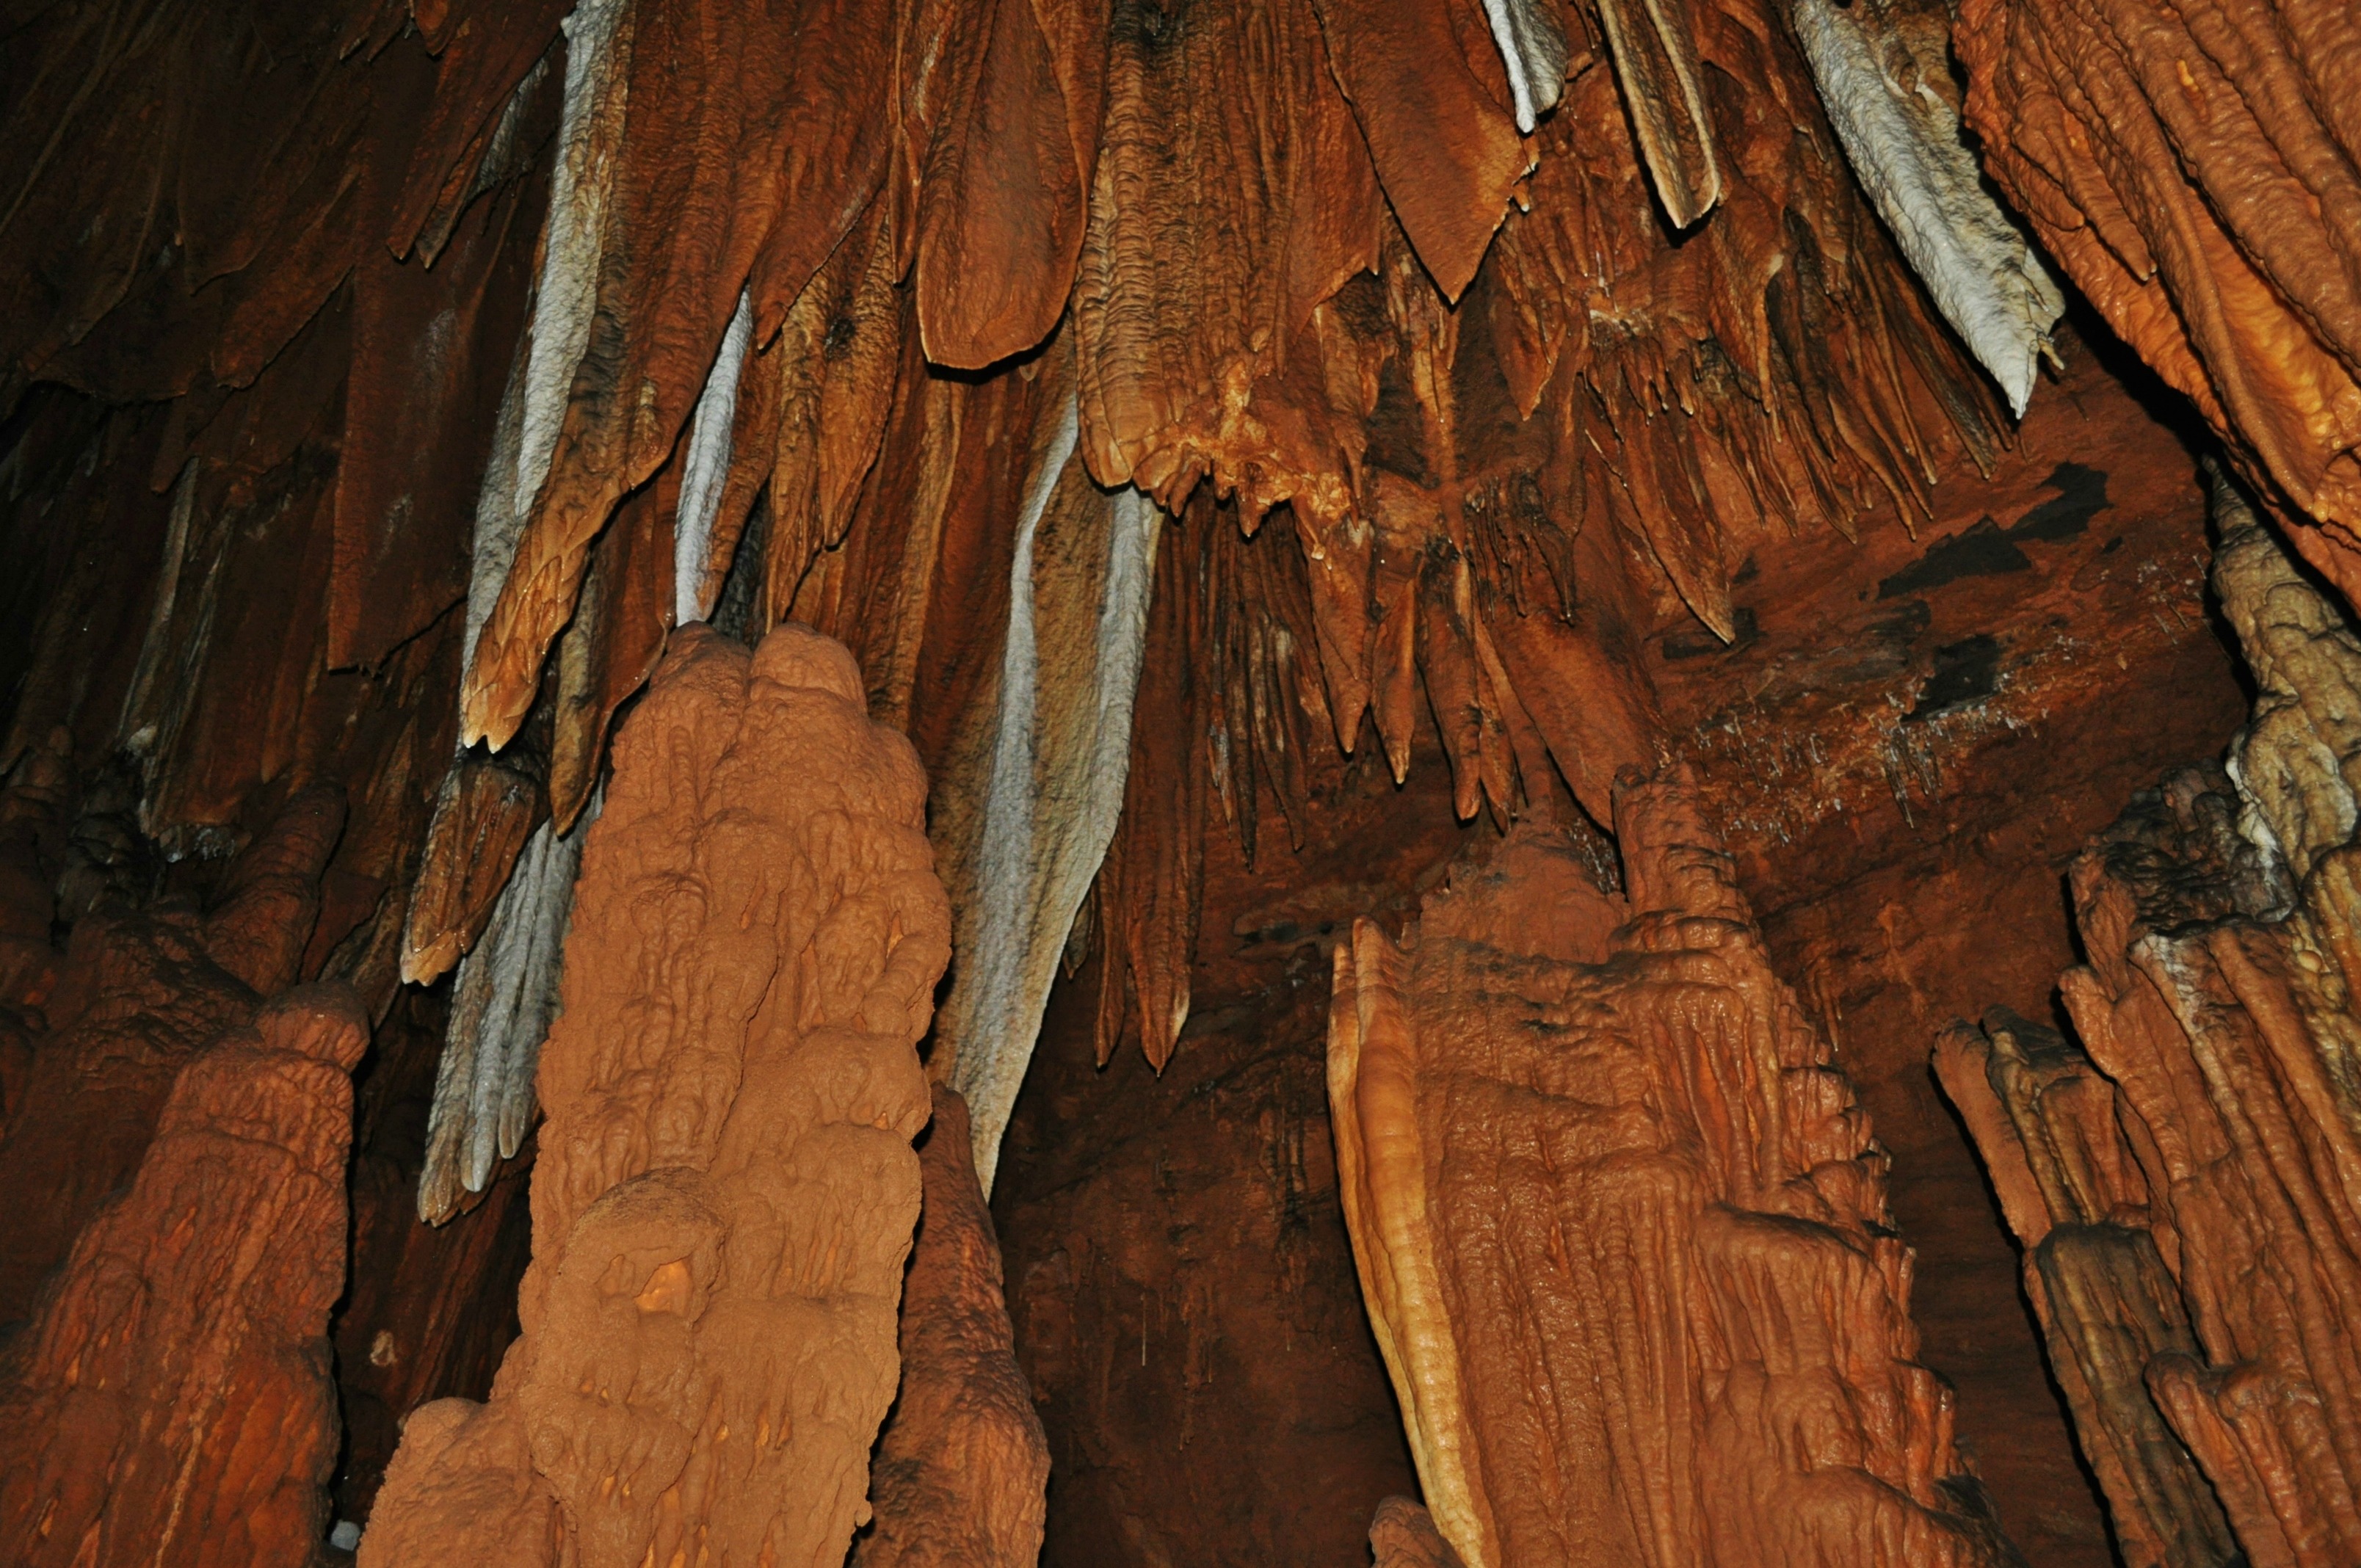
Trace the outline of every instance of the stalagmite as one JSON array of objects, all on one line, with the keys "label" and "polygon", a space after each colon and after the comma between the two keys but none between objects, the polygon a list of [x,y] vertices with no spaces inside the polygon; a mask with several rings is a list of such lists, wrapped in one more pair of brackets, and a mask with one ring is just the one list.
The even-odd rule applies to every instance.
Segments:
[{"label": "stalagmite", "polygon": [[1341,1187],[1370,1318],[1392,1376],[1435,1527],[1470,1568],[1568,1563],[1996,1565],[2011,1561],[1953,1444],[1949,1390],[1920,1365],[1907,1306],[1910,1257],[1884,1212],[1882,1157],[1830,1053],[1772,972],[1725,855],[1699,823],[1691,783],[1625,776],[1615,801],[1627,895],[1603,893],[1565,835],[1520,826],[1487,864],[1460,867],[1400,943],[1366,920],[1336,951],[1328,1069]]},{"label": "stalagmite", "polygon": [[1407,1497],[1387,1497],[1378,1508],[1369,1530],[1369,1542],[1375,1568],[1462,1568],[1460,1559],[1448,1543],[1442,1539],[1427,1511]]},{"label": "stalagmite", "polygon": [[0,1323],[24,1316],[45,1276],[65,1259],[102,1206],[137,1170],[181,1072],[215,1040],[250,1021],[259,1001],[294,982],[320,912],[320,880],[346,821],[340,792],[326,784],[298,795],[229,870],[221,903],[208,916],[172,905],[144,911],[108,907],[79,918],[60,963],[45,1030],[34,1038],[21,1099],[37,1113],[11,1118],[0,1141],[0,1190],[40,1194],[10,1218],[0,1251]]},{"label": "stalagmite", "polygon": [[950,920],[922,829],[924,780],[906,742],[866,719],[857,669],[840,647],[791,624],[772,631],[753,656],[703,628],[685,629],[620,735],[604,810],[588,832],[565,963],[564,1005],[541,1057],[544,1120],[533,1179],[534,1259],[520,1297],[522,1323],[488,1405],[445,1400],[413,1414],[359,1550],[364,1564],[458,1561],[541,1562],[840,1564],[861,1521],[871,1447],[896,1387],[895,1312],[921,1183],[909,1142],[928,1114],[916,1052],[949,950]]},{"label": "stalagmite", "polygon": [[1943,314],[2005,392],[2015,413],[2022,418],[2030,400],[2038,357],[2054,355],[2048,333],[2064,311],[2064,300],[2049,272],[1983,187],[1982,171],[1962,137],[1956,110],[1934,82],[1949,86],[1946,39],[1938,32],[1921,42],[1906,25],[1885,17],[1872,0],[1840,9],[1828,0],[1794,0],[1793,20],[1831,123],[1864,190]]},{"label": "stalagmite", "polygon": [[956,1092],[936,1085],[931,1124],[919,1149],[924,1192],[917,1242],[906,1284],[899,1342],[903,1385],[879,1442],[871,1491],[874,1525],[856,1541],[851,1568],[1032,1568],[1040,1555],[1049,1459],[1040,1422],[1016,1360],[1004,1294],[1000,1249],[974,1169],[969,1117]]},{"label": "stalagmite", "polygon": [[1937,1071],[1976,1141],[2025,1255],[2025,1277],[2079,1431],[2132,1562],[2174,1564],[2261,1563],[2323,1568],[2361,1559],[2361,1025],[2353,1004],[2361,972],[2361,850],[2353,830],[2354,693],[2361,683],[2361,641],[2225,481],[2217,483],[2214,587],[2257,681],[2254,717],[2231,747],[2235,773],[2211,764],[2182,769],[2138,797],[2076,861],[2069,881],[2087,966],[2067,970],[2059,985],[2077,1041],[1996,1011],[1979,1031],[1957,1025],[1936,1047]]},{"label": "stalagmite", "polygon": [[205,1565],[304,1568],[327,1534],[324,1491],[339,1442],[327,1333],[330,1310],[345,1288],[345,1177],[352,1118],[351,1071],[368,1044],[367,1020],[348,991],[302,987],[205,1046],[180,1070],[132,1182],[86,1229],[0,1366],[0,1558],[23,1568]]},{"label": "stalagmite", "polygon": [[977,1170],[988,1193],[1006,1120],[1025,1075],[1069,930],[1106,852],[1122,803],[1161,513],[1136,489],[1102,494],[1074,457],[1078,423],[1071,400],[1037,459],[1020,510],[998,687],[990,733],[975,732],[980,755],[953,780],[983,779],[935,823],[959,916],[961,960],[944,1006],[936,1070],[968,1101],[973,1119]]},{"label": "stalagmite", "polygon": [[[2150,1121],[2255,1132],[2301,1223],[2216,1149],[2160,1198],[2146,1146],[2109,1156],[2092,1211],[2043,1231],[2045,1325],[2020,1311],[2020,1258],[1921,1059],[1940,1021],[1996,1001],[2039,1018],[2076,936],[2049,885],[2136,784],[2220,745],[2244,706],[2203,601],[2202,510],[2171,410],[2097,344],[2018,420],[2057,302],[2009,208],[2094,308],[2059,317],[2061,351],[2106,322],[2231,444],[2221,455],[2313,568],[2357,586],[2361,114],[2350,0],[1960,0],[1958,17],[1930,0],[144,0],[11,9],[0,82],[0,1360],[97,1214],[122,1212],[176,1081],[298,978],[349,982],[372,1028],[349,1119],[350,1288],[328,1321],[344,1442],[321,1511],[314,1448],[270,1450],[316,1551],[399,1563],[978,1561],[1688,1565],[2000,1560],[1980,1494],[2040,1568],[2104,1568],[2106,1521],[2040,1357],[2126,1457],[2092,1472],[2202,1552],[2345,1555],[2343,1305],[2271,1294],[2338,1273],[2352,1065],[2337,879],[2361,823],[2361,643],[2259,532],[2226,529],[2224,607],[2260,694],[2229,770],[2179,797],[2216,839],[2147,811],[2133,836],[2203,912],[2160,933],[2194,1024],[2141,1033],[2235,1083]],[[2053,1041],[1997,1014],[1982,1059],[2092,1150],[2136,1141],[2109,1043]],[[910,1158],[932,1088],[966,1101]],[[1341,945],[1337,1102],[1322,1049]]]}]

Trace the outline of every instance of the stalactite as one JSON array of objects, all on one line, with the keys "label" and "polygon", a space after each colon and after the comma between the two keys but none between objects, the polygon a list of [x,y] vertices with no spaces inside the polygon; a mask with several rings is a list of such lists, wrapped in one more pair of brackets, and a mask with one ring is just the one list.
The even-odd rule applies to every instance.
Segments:
[{"label": "stalactite", "polygon": [[1540,116],[1554,107],[1562,91],[1569,51],[1555,8],[1536,0],[1485,0],[1485,12],[1508,75],[1517,128],[1525,136],[1533,133]]},{"label": "stalactite", "polygon": [[1942,38],[1931,38],[1922,58],[1903,27],[1861,5],[1840,10],[1827,0],[1795,0],[1793,20],[1832,125],[1862,186],[1944,316],[2002,388],[2020,418],[2030,402],[2038,357],[2054,356],[2048,334],[2065,302],[2048,271],[1983,187],[1982,170],[1962,138],[1956,110],[1933,83],[1949,70]]},{"label": "stalactite", "polygon": [[2224,475],[2214,476],[2213,507],[2218,536],[2213,574],[2217,596],[2257,688],[2249,720],[2231,746],[2224,763],[2242,801],[2240,828],[2273,865],[2282,868],[2291,889],[2301,887],[2318,865],[2361,833],[2361,640],[2350,615],[2319,594],[2274,533]]},{"label": "stalactite", "polygon": [[948,850],[946,878],[958,893],[963,959],[946,1001],[935,1069],[971,1103],[979,1174],[988,1193],[1006,1119],[1027,1069],[1062,948],[1114,834],[1130,755],[1132,716],[1147,630],[1160,512],[1137,490],[1100,493],[1075,458],[1080,416],[1071,398],[1037,456],[1020,510],[993,723],[970,770],[953,769],[966,800],[934,828]]},{"label": "stalactite", "polygon": [[552,820],[544,820],[523,849],[477,945],[459,963],[426,1135],[426,1158],[418,1186],[420,1219],[437,1224],[453,1216],[466,1193],[483,1192],[498,1159],[515,1157],[537,1111],[533,1085],[541,1045],[555,1013],[563,974],[563,951],[584,838],[599,813],[596,796],[570,830],[560,834]]},{"label": "stalactite", "polygon": [[[567,45],[562,115],[528,355],[523,369],[511,500],[502,512],[503,554],[512,561],[520,532],[548,475],[564,419],[569,389],[590,338],[615,167],[624,132],[633,34],[631,0],[582,0],[563,24]],[[477,612],[477,592],[471,590],[468,653],[472,672],[478,636],[491,607]],[[508,576],[505,562],[488,587],[495,602]],[[479,510],[478,560],[482,560],[482,514]]]},{"label": "stalactite", "polygon": [[673,625],[684,625],[707,619],[711,609],[705,581],[715,521],[731,461],[731,442],[741,373],[747,354],[752,328],[751,292],[742,291],[690,422],[675,532]]},{"label": "stalactite", "polygon": [[2014,0],[1970,0],[1960,7],[1953,41],[1970,79],[1965,118],[1983,142],[1985,168],[2049,252],[2117,334],[2223,435],[2250,484],[2282,495],[2323,527],[2299,535],[2299,548],[2354,601],[2361,578],[2361,121],[2352,111],[2361,22],[2341,0],[2258,0],[2235,5],[2102,3],[2061,7]]}]

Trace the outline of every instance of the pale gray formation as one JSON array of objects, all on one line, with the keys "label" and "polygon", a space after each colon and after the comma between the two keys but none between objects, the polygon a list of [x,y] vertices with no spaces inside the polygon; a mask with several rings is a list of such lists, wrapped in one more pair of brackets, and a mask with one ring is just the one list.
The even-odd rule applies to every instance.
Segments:
[{"label": "pale gray formation", "polygon": [[2213,587],[2257,687],[2249,721],[2231,743],[2224,764],[2242,798],[2241,832],[2274,864],[2283,865],[2298,888],[2323,856],[2352,842],[2361,823],[2361,641],[2348,615],[2307,578],[2273,529],[2261,519],[2226,475],[2215,473],[2212,506],[2219,532],[2213,573]]},{"label": "pale gray formation", "polygon": [[528,361],[528,339],[519,341],[496,418],[493,443],[474,519],[464,636],[461,689],[473,666],[478,642],[503,587],[520,542],[523,515],[516,501],[515,476],[521,445],[524,376]]},{"label": "pale gray formation", "polygon": [[2005,393],[2015,414],[2023,416],[2032,393],[2038,357],[2054,353],[2048,333],[2065,308],[2061,291],[2046,265],[1982,185],[1977,159],[1963,140],[1956,109],[1930,82],[1946,67],[1940,59],[1923,59],[1870,0],[1839,9],[1828,0],[1794,0],[1793,20],[1831,124],[1863,189],[1940,311]]},{"label": "pale gray formation", "polygon": [[1567,43],[1550,5],[1539,0],[1483,0],[1486,16],[1505,66],[1510,88],[1515,120],[1521,134],[1532,134],[1540,115],[1554,107],[1562,93],[1569,52]]},{"label": "pale gray formation", "polygon": [[564,101],[524,382],[521,441],[513,474],[515,512],[520,527],[547,477],[577,368],[587,346],[594,313],[608,208],[628,88],[628,34],[621,34],[629,0],[582,0],[562,24],[568,47]]},{"label": "pale gray formation", "polygon": [[[955,910],[955,943],[961,957],[939,1026],[959,1044],[950,1083],[970,1102],[978,1179],[989,1194],[1003,1135],[1027,1067],[1066,940],[1113,838],[1127,773],[1133,707],[1144,649],[1160,512],[1137,489],[1101,493],[1075,457],[1079,411],[1071,397],[1028,483],[1020,512],[994,743],[968,906]],[[1089,635],[1055,637],[1046,663],[1038,619],[1062,605],[1094,606]],[[1045,515],[1062,536],[1041,551]]]},{"label": "pale gray formation", "polygon": [[675,522],[675,625],[706,620],[721,587],[721,574],[707,581],[713,528],[731,460],[732,436],[740,375],[751,339],[752,321],[750,289],[742,289],[692,416]]},{"label": "pale gray formation", "polygon": [[565,947],[584,841],[603,804],[603,790],[596,792],[570,833],[560,835],[544,820],[524,847],[482,937],[458,966],[430,1118],[417,1205],[422,1221],[437,1224],[456,1212],[462,1191],[481,1192],[489,1183],[497,1159],[514,1157],[530,1128],[537,1104],[533,1087],[539,1051],[557,1012]]}]

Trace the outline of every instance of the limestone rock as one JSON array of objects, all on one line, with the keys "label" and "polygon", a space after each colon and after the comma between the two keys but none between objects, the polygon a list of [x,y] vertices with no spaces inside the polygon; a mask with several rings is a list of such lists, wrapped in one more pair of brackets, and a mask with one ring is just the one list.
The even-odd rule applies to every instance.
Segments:
[{"label": "limestone rock", "polygon": [[1015,1354],[998,1241],[976,1177],[966,1107],[955,1091],[934,1087],[932,1124],[919,1148],[924,1201],[915,1254],[906,1285],[900,1335],[902,1389],[881,1437],[872,1486],[875,1529],[854,1548],[852,1568],[1030,1568],[1041,1552],[1049,1461],[1046,1439]]},{"label": "limestone rock", "polygon": [[2183,769],[2140,796],[2077,860],[2069,881],[2087,964],[2066,971],[2059,987],[2079,1041],[1997,1012],[1978,1031],[1958,1025],[1936,1048],[1937,1070],[1980,1148],[2025,1254],[2026,1283],[2128,1560],[2138,1564],[2268,1563],[2326,1568],[2361,1554],[2361,1027],[2352,999],[2361,970],[2361,849],[2353,842],[2348,695],[2361,677],[2361,649],[2343,617],[2224,488],[2214,585],[2257,678],[2256,715],[2230,749],[2235,773],[2212,764]]},{"label": "limestone rock", "polygon": [[267,831],[230,863],[221,895],[206,914],[170,902],[137,911],[111,903],[74,923],[46,1010],[48,1028],[28,1041],[22,1084],[0,1145],[0,1190],[45,1195],[11,1220],[7,1245],[0,1247],[0,1323],[24,1315],[44,1277],[64,1259],[83,1227],[139,1165],[178,1074],[218,1036],[251,1019],[258,999],[292,982],[318,916],[320,877],[344,822],[344,805],[332,787],[298,792]]},{"label": "limestone rock", "polygon": [[345,1173],[351,1130],[351,1070],[368,1043],[366,1015],[345,987],[300,987],[200,1051],[178,1073],[130,1188],[93,1220],[0,1366],[0,1559],[25,1565],[305,1565],[327,1534],[324,1489],[338,1447],[327,1318],[345,1284]]},{"label": "limestone rock", "polygon": [[2343,0],[2106,0],[2070,6],[2019,0],[1969,0],[1960,7],[1954,47],[1970,77],[1966,120],[1985,146],[1985,167],[2043,244],[2114,329],[2168,382],[2191,398],[2257,481],[2275,487],[2325,528],[2307,546],[2351,598],[2361,572],[2361,119],[2351,107],[2361,82],[2361,20]]},{"label": "limestone rock", "polygon": [[1907,1249],[1891,1231],[1883,1196],[1883,1158],[1827,1047],[1772,971],[1725,855],[1699,822],[1686,779],[1626,776],[1616,795],[1627,895],[1602,894],[1565,835],[1521,825],[1488,865],[1456,874],[1400,941],[1364,921],[1336,956],[1329,1062],[1340,1176],[1366,1296],[1438,1530],[1468,1564],[1982,1564],[2012,1562],[1952,1442],[1949,1390],[1915,1360]]},{"label": "limestone rock", "polygon": [[1409,1498],[1397,1497],[1381,1501],[1372,1520],[1369,1535],[1374,1568],[1461,1568],[1459,1557],[1438,1533],[1427,1511]]},{"label": "limestone rock", "polygon": [[534,1257],[520,1296],[524,1334],[511,1348],[489,1405],[430,1404],[412,1417],[360,1549],[369,1564],[445,1560],[635,1564],[685,1554],[715,1563],[838,1564],[862,1520],[870,1450],[898,1379],[895,1311],[920,1191],[911,1140],[928,1113],[916,1052],[948,954],[948,914],[923,832],[924,781],[907,743],[867,720],[856,668],[840,646],[787,625],[752,654],[701,628],[681,633],[622,732],[604,810],[588,836],[566,957],[562,1011],[541,1056],[539,1091],[546,1113],[533,1182]]}]

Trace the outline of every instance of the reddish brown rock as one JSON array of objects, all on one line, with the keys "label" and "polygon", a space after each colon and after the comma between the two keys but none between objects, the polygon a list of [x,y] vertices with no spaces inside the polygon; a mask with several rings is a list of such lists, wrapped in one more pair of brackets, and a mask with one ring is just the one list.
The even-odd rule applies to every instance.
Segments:
[{"label": "reddish brown rock", "polygon": [[326,788],[298,793],[268,832],[232,861],[210,913],[169,905],[136,913],[115,905],[75,922],[47,1007],[48,1029],[31,1038],[19,1098],[25,1113],[11,1115],[0,1143],[0,1179],[9,1190],[42,1195],[17,1215],[0,1254],[0,1323],[23,1316],[43,1277],[64,1258],[84,1225],[138,1165],[177,1075],[213,1038],[251,1018],[258,998],[292,983],[318,916],[320,876],[344,823],[344,806],[336,791]]},{"label": "reddish brown rock", "polygon": [[2215,587],[2257,682],[2255,718],[2231,745],[2230,767],[2186,767],[2141,795],[2076,861],[2070,883],[2087,965],[2067,970],[2059,986],[2080,1043],[1996,1011],[1981,1033],[1956,1025],[1937,1047],[1937,1069],[1983,1155],[2009,1223],[2025,1247],[2026,1283],[2127,1558],[2136,1563],[2342,1564],[2361,1554],[2361,1097],[2354,1088],[2354,982],[2361,973],[2352,694],[2361,677],[2361,637],[2225,487],[2218,490]]},{"label": "reddish brown rock", "polygon": [[1400,943],[1365,921],[1337,955],[1329,1062],[1340,1180],[1365,1291],[1438,1530],[1468,1563],[1997,1564],[2014,1560],[1952,1442],[1950,1392],[1916,1359],[1907,1248],[1893,1234],[1882,1195],[1884,1159],[1828,1050],[1773,973],[1725,855],[1698,821],[1690,784],[1631,778],[1616,794],[1625,895],[1605,893],[1564,835],[1521,826],[1488,865],[1462,869]]},{"label": "reddish brown rock", "polygon": [[329,1310],[344,1288],[346,1214],[343,1187],[351,1125],[351,1070],[368,1044],[367,1020],[347,990],[322,986],[295,991],[202,1049],[178,1074],[130,1189],[93,1220],[0,1367],[0,1557],[23,1565],[308,1564],[327,1533],[325,1489],[339,1440],[327,1336]]},{"label": "reddish brown rock", "polygon": [[869,1453],[896,1383],[895,1308],[920,1188],[909,1143],[928,1111],[915,1052],[948,951],[948,916],[922,830],[924,780],[906,742],[867,721],[853,663],[839,645],[788,625],[753,654],[701,629],[682,635],[617,742],[618,770],[588,844],[566,953],[564,1008],[540,1058],[544,1123],[533,1187],[535,1255],[519,1303],[524,1326],[487,1406],[438,1402],[412,1417],[362,1543],[366,1561],[669,1562],[677,1551],[720,1563],[837,1563],[863,1519]]},{"label": "reddish brown rock", "polygon": [[924,1195],[917,1237],[905,1287],[900,1332],[901,1387],[879,1442],[870,1491],[876,1521],[854,1547],[853,1568],[1031,1568],[1041,1552],[1049,1454],[1026,1380],[1017,1366],[1004,1295],[1000,1249],[974,1169],[968,1112],[956,1091],[935,1085],[932,1120],[918,1146]]},{"label": "reddish brown rock", "polygon": [[2167,381],[2191,399],[2258,483],[2273,486],[2326,529],[2307,549],[2352,598],[2361,574],[2361,119],[2350,107],[2361,84],[2361,24],[2343,0],[2236,0],[2211,3],[2043,5],[2022,0],[1970,0],[1960,9],[1954,45],[1969,73],[1968,121],[1984,143],[1986,168],[2108,323]]},{"label": "reddish brown rock", "polygon": [[1462,1568],[1460,1558],[1436,1530],[1428,1511],[1409,1498],[1398,1497],[1386,1498],[1378,1508],[1369,1530],[1369,1542],[1375,1568]]}]

